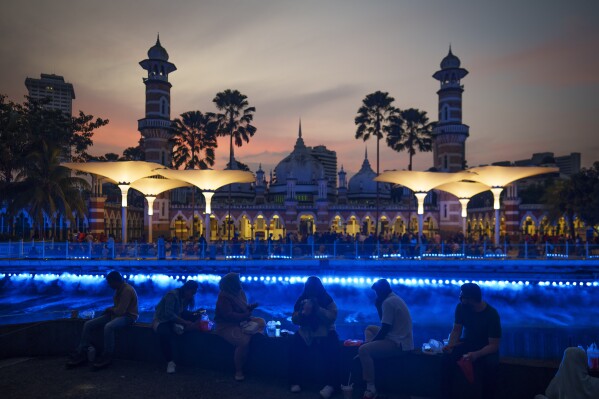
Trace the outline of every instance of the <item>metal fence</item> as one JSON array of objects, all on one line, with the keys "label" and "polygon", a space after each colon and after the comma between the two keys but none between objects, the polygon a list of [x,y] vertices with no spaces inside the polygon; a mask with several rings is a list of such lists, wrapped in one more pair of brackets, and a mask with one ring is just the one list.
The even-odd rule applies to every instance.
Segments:
[{"label": "metal fence", "polygon": [[565,244],[538,243],[504,244],[497,246],[489,243],[437,244],[432,243],[422,244],[343,242],[336,242],[332,244],[302,244],[261,241],[236,243],[224,242],[205,244],[185,242],[145,243],[99,243],[85,242],[79,243],[43,241],[17,241],[0,243],[0,259],[61,259],[76,260],[94,259],[98,260],[167,259],[232,259],[249,259],[254,260],[277,259],[438,259],[456,258],[461,259],[599,259],[599,245],[586,243],[577,245]]}]

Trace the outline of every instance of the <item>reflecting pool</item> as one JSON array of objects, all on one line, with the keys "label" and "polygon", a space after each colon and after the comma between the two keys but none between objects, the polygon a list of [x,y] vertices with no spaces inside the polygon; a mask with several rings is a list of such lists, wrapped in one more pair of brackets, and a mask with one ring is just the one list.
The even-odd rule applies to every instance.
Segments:
[{"label": "reflecting pool", "polygon": [[[499,311],[503,327],[502,356],[560,359],[565,347],[580,344],[586,345],[599,340],[599,284],[595,282],[556,281],[548,282],[469,280],[481,284],[484,299]],[[0,325],[69,317],[72,310],[101,312],[105,308],[112,305],[112,292],[101,275],[11,273],[0,275]],[[420,277],[401,277],[388,276],[395,292],[405,300],[413,317],[415,345],[419,346],[431,338],[440,339],[446,338],[452,326],[454,309],[458,302],[459,286],[467,280],[439,280]],[[365,326],[380,323],[374,305],[375,294],[370,287],[376,276],[329,276],[323,273],[322,278],[325,286],[338,305],[339,311],[337,327],[341,339],[362,337]],[[272,274],[243,275],[242,280],[249,300],[261,304],[254,314],[269,320],[281,320],[284,329],[296,330],[289,320],[294,302],[300,294],[307,275],[280,275]],[[208,274],[187,275],[167,274],[137,274],[124,275],[138,291],[141,323],[151,321],[154,307],[166,291],[178,287],[189,278],[196,279],[201,284],[196,299],[196,308],[206,308],[213,317],[220,276]]]}]

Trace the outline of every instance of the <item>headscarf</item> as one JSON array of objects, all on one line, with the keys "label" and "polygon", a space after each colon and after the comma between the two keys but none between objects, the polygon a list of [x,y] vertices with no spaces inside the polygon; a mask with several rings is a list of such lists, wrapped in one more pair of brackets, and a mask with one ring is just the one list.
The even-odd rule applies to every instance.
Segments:
[{"label": "headscarf", "polygon": [[247,307],[247,298],[241,284],[240,277],[239,273],[235,273],[231,272],[222,277],[219,283],[219,287],[222,295],[228,296],[230,298],[241,308],[244,309]]},{"label": "headscarf", "polygon": [[[324,308],[334,301],[326,291],[319,277],[311,276],[306,281],[303,292],[297,300],[294,307],[294,312],[302,312],[303,304],[304,300],[312,300],[314,304]],[[320,321],[317,314],[317,309],[314,309],[311,315],[301,315],[299,323],[300,325],[314,330],[318,329],[321,322]]]},{"label": "headscarf", "polygon": [[299,310],[300,305],[303,300],[308,299],[313,299],[317,302],[320,307],[326,308],[333,300],[331,296],[327,293],[321,281],[318,277],[314,276],[310,276],[307,280],[304,286],[304,290],[296,302],[293,310]]},{"label": "headscarf", "polygon": [[550,383],[546,391],[546,396],[550,399],[594,399],[599,398],[599,378],[589,377],[587,365],[587,356],[583,349],[576,347],[570,347],[565,350],[562,361],[556,374]]},{"label": "headscarf", "polygon": [[219,286],[220,290],[236,297],[242,289],[242,287],[239,274],[231,272],[222,277],[219,282]]}]

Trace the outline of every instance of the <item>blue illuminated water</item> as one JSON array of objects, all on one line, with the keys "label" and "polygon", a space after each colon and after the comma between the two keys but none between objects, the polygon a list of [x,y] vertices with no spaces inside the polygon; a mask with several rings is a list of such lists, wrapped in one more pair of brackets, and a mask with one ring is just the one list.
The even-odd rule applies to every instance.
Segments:
[{"label": "blue illuminated water", "polygon": [[[499,311],[503,329],[502,352],[504,356],[559,359],[565,347],[580,344],[586,345],[599,340],[599,287],[590,283],[575,283],[548,285],[531,282],[486,282],[482,281],[484,299]],[[0,275],[0,324],[27,322],[68,317],[71,310],[101,310],[112,305],[112,292],[101,276],[53,275]],[[453,322],[453,314],[458,298],[460,281],[417,279],[401,279],[394,277],[393,290],[405,300],[413,317],[415,345],[419,346],[431,338],[440,339],[447,337]],[[337,326],[341,338],[361,338],[365,325],[379,323],[374,305],[374,293],[369,287],[374,279],[361,277],[349,280],[324,276],[325,286],[338,305],[339,311]],[[289,319],[294,302],[301,292],[304,275],[295,277],[253,275],[244,277],[244,287],[250,301],[261,304],[255,314],[268,320],[281,320],[284,328],[295,330]],[[141,322],[150,322],[155,306],[165,292],[182,284],[190,276],[130,274],[126,278],[138,291]],[[196,307],[206,308],[212,317],[218,289],[218,275],[193,275],[201,283],[196,299]]]}]

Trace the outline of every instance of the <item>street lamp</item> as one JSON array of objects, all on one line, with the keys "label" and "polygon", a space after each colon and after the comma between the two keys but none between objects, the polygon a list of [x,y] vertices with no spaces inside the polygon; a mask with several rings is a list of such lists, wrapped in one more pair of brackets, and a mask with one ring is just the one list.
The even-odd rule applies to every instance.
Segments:
[{"label": "street lamp", "polygon": [[553,167],[521,167],[499,166],[484,166],[472,168],[467,170],[471,174],[468,180],[475,181],[486,185],[490,187],[494,197],[494,202],[493,207],[495,211],[495,220],[494,239],[495,245],[499,245],[500,223],[499,215],[500,207],[500,197],[501,193],[506,186],[514,181],[528,177],[550,173],[557,173],[560,169]]},{"label": "street lamp", "polygon": [[436,187],[435,189],[447,192],[457,197],[461,205],[462,229],[465,238],[467,233],[466,229],[467,205],[472,197],[478,194],[491,189],[490,187],[478,182],[468,181],[462,181],[458,182],[454,182],[446,183]]},{"label": "street lamp", "polygon": [[161,176],[157,177],[153,177],[143,178],[135,181],[129,186],[132,188],[142,193],[146,198],[148,205],[147,215],[148,217],[148,243],[152,243],[153,228],[152,224],[153,206],[155,199],[162,193],[176,188],[187,187],[191,184],[178,180],[167,179]]},{"label": "street lamp", "polygon": [[164,168],[156,171],[156,173],[167,178],[186,182],[199,188],[204,196],[206,201],[205,210],[205,237],[208,244],[210,240],[210,232],[209,228],[210,224],[211,204],[212,197],[217,189],[223,186],[234,183],[252,183],[255,179],[254,175],[250,172],[235,170],[214,170],[210,169],[200,170],[173,170]]},{"label": "street lamp", "polygon": [[462,180],[467,178],[467,174],[463,172],[450,173],[442,172],[403,171],[388,171],[383,173],[374,179],[376,181],[387,182],[400,185],[408,188],[413,191],[418,203],[418,242],[421,243],[421,239],[423,228],[424,200],[430,190],[438,186],[449,182]]},{"label": "street lamp", "polygon": [[127,243],[127,199],[128,191],[132,183],[142,178],[155,175],[154,170],[165,167],[157,163],[142,161],[119,161],[115,162],[98,162],[76,163],[61,163],[61,165],[70,169],[82,172],[94,174],[105,177],[118,186],[121,191],[122,196],[121,203],[122,210],[121,214],[122,242]]}]

